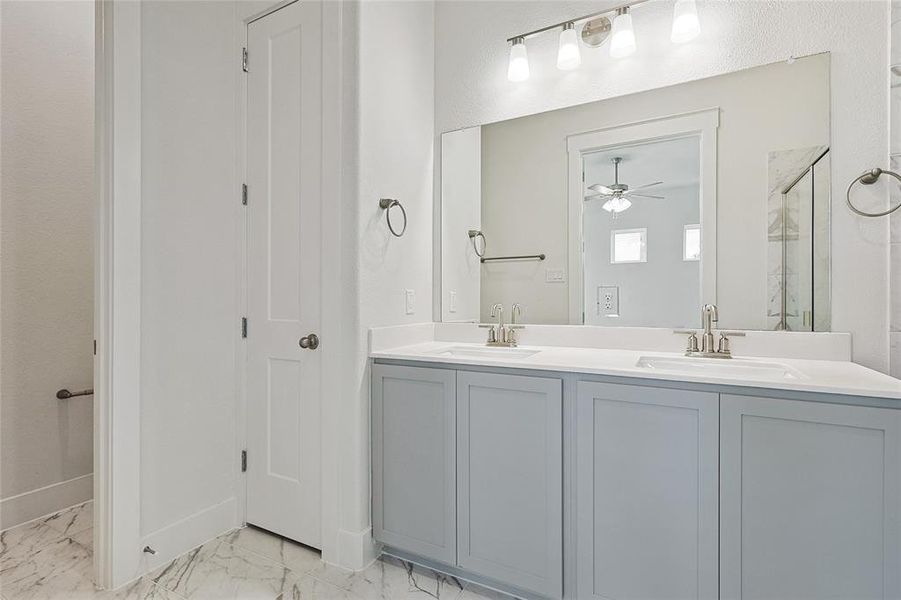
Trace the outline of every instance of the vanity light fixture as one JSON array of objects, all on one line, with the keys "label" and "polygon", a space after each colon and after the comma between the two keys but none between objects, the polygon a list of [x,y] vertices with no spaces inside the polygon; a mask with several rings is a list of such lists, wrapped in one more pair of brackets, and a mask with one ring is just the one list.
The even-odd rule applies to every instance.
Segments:
[{"label": "vanity light fixture", "polygon": [[614,58],[623,58],[629,56],[635,52],[637,47],[633,28],[631,15],[627,6],[616,10],[616,15],[613,21],[612,27],[610,47],[610,56]]},{"label": "vanity light fixture", "polygon": [[[637,46],[631,13],[632,8],[649,0],[631,0],[620,5],[514,36],[506,41],[511,44],[507,78],[514,82],[525,81],[529,76],[529,66],[525,44],[525,39],[552,31],[559,31],[559,43],[557,55],[557,68],[561,70],[571,70],[579,67],[582,63],[576,24],[580,24],[582,44],[595,49],[610,40],[609,55],[614,58],[623,58],[635,53]],[[675,0],[671,37],[673,43],[687,42],[697,37],[701,32],[696,0]]]},{"label": "vanity light fixture", "polygon": [[684,43],[690,41],[698,36],[701,30],[695,0],[676,0],[673,15],[673,19],[671,35],[671,41],[674,43]]},{"label": "vanity light fixture", "polygon": [[521,82],[527,80],[530,74],[527,52],[523,36],[512,39],[507,77],[511,82]]},{"label": "vanity light fixture", "polygon": [[573,22],[569,22],[564,25],[560,34],[557,61],[557,68],[561,70],[571,70],[580,66],[581,62],[581,56],[578,39]]}]

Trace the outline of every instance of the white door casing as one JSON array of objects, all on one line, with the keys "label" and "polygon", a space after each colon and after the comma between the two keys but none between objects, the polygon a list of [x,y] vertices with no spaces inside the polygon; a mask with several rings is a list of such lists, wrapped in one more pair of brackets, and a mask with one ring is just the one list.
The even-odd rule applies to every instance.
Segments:
[{"label": "white door casing", "polygon": [[321,332],[321,302],[322,68],[322,7],[320,2],[296,2],[248,24],[247,125],[247,304],[247,521],[310,546],[321,547],[320,431],[322,350],[300,347],[299,340]]},{"label": "white door casing", "polygon": [[700,141],[700,191],[702,240],[701,289],[701,303],[716,303],[716,179],[717,129],[719,125],[719,107],[614,126],[599,130],[567,136],[568,174],[567,184],[568,204],[568,265],[569,279],[568,288],[569,324],[584,324],[584,308],[582,240],[582,208],[584,203],[583,154],[607,148],[698,134]]}]

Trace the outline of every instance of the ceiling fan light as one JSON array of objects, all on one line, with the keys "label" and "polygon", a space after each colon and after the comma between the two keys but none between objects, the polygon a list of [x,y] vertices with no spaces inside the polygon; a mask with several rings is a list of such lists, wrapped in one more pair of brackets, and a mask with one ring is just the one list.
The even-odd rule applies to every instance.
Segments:
[{"label": "ceiling fan light", "polygon": [[557,61],[557,68],[561,70],[571,70],[581,66],[581,58],[577,35],[573,23],[567,23],[564,27],[560,34]]},{"label": "ceiling fan light", "polygon": [[616,196],[607,201],[602,207],[606,211],[616,214],[624,211],[628,209],[632,206],[632,202],[626,198],[620,196]]},{"label": "ceiling fan light", "polygon": [[610,49],[610,56],[614,58],[623,58],[633,54],[636,50],[636,41],[631,17],[628,8],[617,9],[617,13],[613,21],[612,27]]},{"label": "ceiling fan light", "polygon": [[695,0],[677,0],[674,7],[673,20],[671,34],[671,41],[674,43],[684,43],[690,41],[698,36],[701,30]]}]

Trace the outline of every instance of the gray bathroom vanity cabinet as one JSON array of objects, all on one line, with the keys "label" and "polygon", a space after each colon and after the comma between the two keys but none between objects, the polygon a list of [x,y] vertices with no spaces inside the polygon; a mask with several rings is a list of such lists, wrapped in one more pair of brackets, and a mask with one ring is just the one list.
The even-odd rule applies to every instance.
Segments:
[{"label": "gray bathroom vanity cabinet", "polygon": [[901,412],[876,399],[613,377],[441,365],[421,366],[384,361],[372,366],[373,535],[389,552],[527,598],[579,599],[900,598],[901,582]]}]

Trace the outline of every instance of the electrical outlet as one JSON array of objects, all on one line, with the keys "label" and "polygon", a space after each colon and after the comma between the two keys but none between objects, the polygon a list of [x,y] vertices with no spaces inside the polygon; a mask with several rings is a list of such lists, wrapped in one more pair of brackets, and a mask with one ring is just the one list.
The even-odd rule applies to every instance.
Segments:
[{"label": "electrical outlet", "polygon": [[561,269],[546,269],[546,283],[565,283],[566,280],[565,271]]},{"label": "electrical outlet", "polygon": [[598,315],[610,317],[619,317],[619,291],[618,286],[599,286],[597,299]]},{"label": "electrical outlet", "polygon": [[415,290],[411,289],[405,289],[404,293],[405,295],[405,314],[410,315],[415,314]]},{"label": "electrical outlet", "polygon": [[457,309],[457,292],[453,290],[449,291],[449,313],[456,313]]}]

